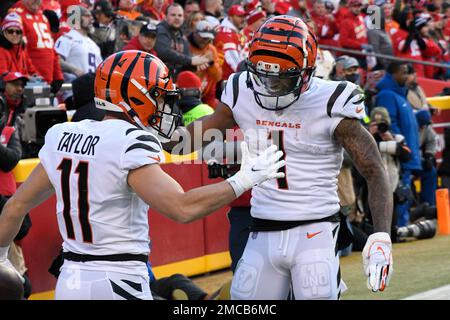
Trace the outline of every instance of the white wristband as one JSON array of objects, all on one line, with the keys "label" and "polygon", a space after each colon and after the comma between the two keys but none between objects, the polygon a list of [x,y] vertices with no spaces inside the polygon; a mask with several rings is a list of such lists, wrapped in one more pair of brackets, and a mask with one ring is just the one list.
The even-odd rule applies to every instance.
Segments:
[{"label": "white wristband", "polygon": [[3,261],[7,260],[8,253],[9,251],[9,246],[5,247],[0,247],[0,262]]},{"label": "white wristband", "polygon": [[239,197],[245,192],[253,187],[251,183],[245,176],[242,172],[238,171],[236,174],[226,180],[229,182],[235,193],[237,198]]}]

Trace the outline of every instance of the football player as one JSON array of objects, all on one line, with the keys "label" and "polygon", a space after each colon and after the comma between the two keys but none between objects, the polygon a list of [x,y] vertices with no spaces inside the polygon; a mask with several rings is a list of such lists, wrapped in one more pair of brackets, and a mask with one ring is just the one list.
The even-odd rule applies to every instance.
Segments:
[{"label": "football player", "polygon": [[253,186],[272,178],[283,178],[284,174],[278,171],[284,164],[281,153],[274,144],[258,157],[248,157],[247,145],[243,142],[244,164],[236,175],[223,182],[185,192],[180,185],[161,169],[160,164],[164,157],[157,135],[166,138],[170,137],[180,117],[174,104],[179,95],[164,63],[153,55],[139,51],[123,51],[110,56],[97,68],[95,82],[95,99],[97,107],[107,111],[103,121],[86,120],[79,122],[57,124],[47,131],[44,145],[39,153],[40,163],[5,206],[0,217],[0,265],[12,267],[6,257],[8,247],[18,230],[26,213],[55,192],[57,201],[57,216],[59,228],[63,241],[63,256],[65,260],[56,286],[55,299],[151,299],[147,266],[149,247],[148,205],[175,221],[186,223],[208,215],[231,201]]},{"label": "football player", "polygon": [[[315,35],[300,18],[285,16],[276,16],[267,20],[256,32],[249,47],[248,70],[231,75],[222,94],[221,101],[213,114],[200,119],[203,132],[212,128],[219,128],[223,132],[237,125],[242,129],[252,154],[258,154],[257,146],[276,143],[283,152],[286,166],[280,169],[286,176],[252,189],[251,212],[252,218],[251,231],[246,248],[234,274],[231,291],[232,299],[285,299],[288,295],[291,285],[296,299],[338,299],[345,288],[340,276],[337,239],[340,227],[340,209],[336,183],[343,157],[343,148],[349,152],[356,166],[367,181],[375,233],[369,236],[363,253],[364,269],[368,279],[368,287],[373,291],[382,291],[388,283],[392,268],[390,231],[392,210],[392,194],[389,190],[388,180],[375,141],[359,121],[365,116],[364,97],[359,87],[347,81],[335,82],[312,77],[316,60],[317,42]],[[254,144],[254,131],[266,131]],[[191,135],[198,124],[194,123],[187,128]]]}]

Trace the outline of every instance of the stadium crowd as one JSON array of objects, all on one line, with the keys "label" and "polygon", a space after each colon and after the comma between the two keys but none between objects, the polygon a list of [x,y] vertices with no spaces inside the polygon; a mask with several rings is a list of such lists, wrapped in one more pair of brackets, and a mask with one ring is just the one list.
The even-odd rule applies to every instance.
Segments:
[{"label": "stadium crowd", "polygon": [[[105,113],[94,106],[94,72],[101,62],[112,54],[124,50],[141,50],[157,56],[167,65],[182,94],[179,105],[184,115],[184,126],[202,116],[213,113],[228,78],[233,73],[246,70],[245,61],[248,55],[248,45],[254,33],[268,17],[285,14],[302,18],[318,37],[318,43],[328,49],[319,49],[314,76],[327,80],[348,81],[358,85],[364,90],[367,117],[362,121],[378,144],[388,174],[395,204],[392,232],[393,243],[410,237],[423,238],[434,236],[436,227],[435,192],[438,187],[438,174],[450,176],[443,165],[440,172],[436,160],[437,146],[431,118],[437,111],[428,104],[416,77],[423,77],[447,81],[450,77],[450,69],[377,57],[369,53],[450,65],[450,2],[443,0],[245,0],[176,0],[3,0],[0,9],[0,88],[2,99],[0,103],[0,194],[4,200],[15,192],[15,181],[11,172],[20,159],[27,156],[20,143],[23,126],[21,115],[26,110],[24,88],[31,83],[41,83],[48,87],[54,100],[51,104],[73,112],[72,121],[80,121],[87,118],[101,120]],[[340,253],[346,256],[352,249],[361,251],[372,230],[367,188],[364,181],[353,165],[350,157],[346,155],[338,183],[341,206],[354,237],[353,243]],[[231,204],[230,221],[231,225],[230,242],[233,270],[242,253],[249,232],[250,196],[249,191]],[[415,192],[414,179],[421,180],[421,191]],[[71,90],[61,90],[63,83],[72,83]],[[21,273],[26,276],[23,260],[19,260]],[[444,152],[444,164],[449,163],[448,152]],[[332,47],[353,50],[344,53]],[[19,246],[15,255],[21,255]]]}]

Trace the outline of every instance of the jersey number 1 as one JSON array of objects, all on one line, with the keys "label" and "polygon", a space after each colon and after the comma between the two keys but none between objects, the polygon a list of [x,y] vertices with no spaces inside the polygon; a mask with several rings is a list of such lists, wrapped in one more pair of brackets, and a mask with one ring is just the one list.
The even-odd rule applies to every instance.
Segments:
[{"label": "jersey number 1", "polygon": [[[274,130],[269,132],[268,140],[270,138],[273,142],[278,148],[279,151],[280,149],[283,153],[283,155],[281,159],[285,160],[286,156],[286,154],[284,146],[284,131],[282,130]],[[281,189],[289,189],[288,186],[286,170],[286,166],[284,166],[277,171],[285,173],[285,178],[278,178],[277,180],[278,188]]]},{"label": "jersey number 1", "polygon": [[[88,177],[88,162],[80,161],[74,172],[78,175],[78,215],[83,237],[83,242],[92,243],[92,230],[89,221],[88,185],[87,181]],[[57,169],[61,171],[61,183],[63,203],[64,206],[63,211],[63,215],[66,227],[67,235],[68,238],[74,240],[75,238],[75,234],[72,219],[70,214],[71,208],[71,203],[70,177],[72,166],[72,159],[64,158]]]}]

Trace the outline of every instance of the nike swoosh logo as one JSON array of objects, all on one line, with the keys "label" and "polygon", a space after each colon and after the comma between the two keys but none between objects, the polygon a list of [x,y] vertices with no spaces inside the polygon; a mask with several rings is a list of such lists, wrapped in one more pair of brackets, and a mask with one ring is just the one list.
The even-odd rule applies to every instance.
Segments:
[{"label": "nike swoosh logo", "polygon": [[383,251],[382,247],[378,246],[377,249],[377,251],[380,251],[383,255],[386,260],[386,256],[384,250]]},{"label": "nike swoosh logo", "polygon": [[306,235],[308,239],[310,239],[316,236],[321,233],[323,232],[321,231],[313,233],[307,233],[307,235]]},{"label": "nike swoosh logo", "polygon": [[254,166],[253,168],[252,166],[251,171],[255,172],[259,171],[262,171],[264,169],[254,169]]},{"label": "nike swoosh logo", "polygon": [[150,158],[158,162],[160,162],[161,159],[159,155],[155,157],[153,156],[147,156]]},{"label": "nike swoosh logo", "polygon": [[356,108],[356,113],[360,113],[364,108],[362,107],[358,107],[360,108]]}]

